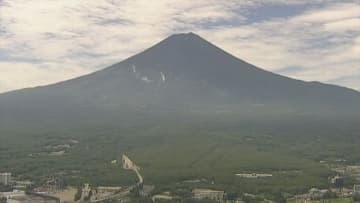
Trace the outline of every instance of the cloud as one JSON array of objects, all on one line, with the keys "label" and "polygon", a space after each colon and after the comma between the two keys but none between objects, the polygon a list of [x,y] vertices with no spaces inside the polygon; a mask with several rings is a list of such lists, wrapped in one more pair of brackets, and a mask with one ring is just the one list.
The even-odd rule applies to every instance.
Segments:
[{"label": "cloud", "polygon": [[64,69],[62,65],[54,63],[39,63],[37,64],[21,62],[0,62],[1,71],[0,84],[0,92],[5,92],[12,89],[17,89],[27,87],[32,87],[47,84],[50,82],[57,82],[62,81],[68,79],[72,77],[79,76],[86,73],[89,73],[89,70],[79,67],[75,64],[71,64],[71,68]]},{"label": "cloud", "polygon": [[[272,19],[267,21],[257,22],[238,27],[221,27],[203,31],[205,36],[217,44],[221,44],[228,51],[260,67],[292,77],[309,81],[315,81],[329,82],[354,88],[359,89],[360,84],[348,83],[344,80],[336,80],[336,78],[345,78],[360,75],[360,46],[359,42],[360,32],[360,26],[358,26],[360,14],[360,5],[353,3],[341,4],[337,3],[318,8],[310,9],[294,17]],[[295,71],[282,71],[290,67],[297,67]]]},{"label": "cloud", "polygon": [[317,23],[322,23],[334,21],[343,20],[341,19],[355,18],[359,17],[359,4],[355,2],[351,3],[337,3],[322,9],[311,10],[293,19],[300,22]]},{"label": "cloud", "polygon": [[[346,78],[360,75],[359,49],[360,45],[360,5],[355,1],[315,1],[309,2],[294,0],[249,1],[189,0],[175,1],[159,0],[150,2],[143,0],[124,0],[120,1],[108,0],[91,1],[83,0],[54,0],[50,2],[46,0],[2,0],[0,4],[0,92],[31,86],[43,85],[74,77],[94,71],[120,61],[150,46],[167,36],[176,32],[196,32],[240,58],[268,70],[305,80],[316,80],[333,83],[359,89],[360,85],[356,78],[347,83]],[[257,21],[250,17],[259,7],[272,9],[276,4],[285,9],[289,5],[295,12],[292,16],[290,12],[283,16],[271,16],[271,12]],[[280,72],[290,67],[296,67],[296,71]]]},{"label": "cloud", "polygon": [[352,18],[341,20],[331,22],[327,23],[324,24],[324,29],[328,31],[338,32],[351,31],[356,31],[359,29],[360,25],[360,17],[356,17],[358,18]]}]

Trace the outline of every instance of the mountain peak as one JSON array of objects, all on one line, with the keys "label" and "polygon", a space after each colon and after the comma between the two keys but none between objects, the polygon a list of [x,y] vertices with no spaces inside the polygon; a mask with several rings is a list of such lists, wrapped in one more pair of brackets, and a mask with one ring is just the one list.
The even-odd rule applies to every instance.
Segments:
[{"label": "mountain peak", "polygon": [[142,61],[145,63],[143,65],[155,63],[158,64],[167,64],[171,66],[182,64],[182,66],[189,66],[188,62],[189,63],[206,62],[209,60],[223,56],[224,52],[214,45],[208,41],[196,34],[192,32],[186,33],[178,33],[171,35],[148,49],[141,53],[132,57],[131,63]]},{"label": "mountain peak", "polygon": [[192,32],[187,32],[189,33],[176,33],[169,36],[168,38],[191,38],[195,37],[197,38],[201,38],[200,36]]},{"label": "mountain peak", "polygon": [[189,33],[178,33],[171,35],[164,40],[162,41],[166,42],[173,41],[179,42],[177,41],[183,42],[190,41],[194,42],[195,41],[200,41],[210,43],[198,35],[192,32],[187,32]]}]

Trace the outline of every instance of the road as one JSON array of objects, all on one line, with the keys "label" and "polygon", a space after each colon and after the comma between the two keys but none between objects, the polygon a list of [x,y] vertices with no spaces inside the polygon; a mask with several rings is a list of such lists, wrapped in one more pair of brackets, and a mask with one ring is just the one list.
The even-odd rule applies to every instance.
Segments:
[{"label": "road", "polygon": [[138,182],[135,184],[131,186],[124,189],[124,190],[110,196],[105,197],[101,199],[97,200],[89,201],[92,203],[100,203],[106,201],[117,199],[119,199],[126,196],[127,195],[134,189],[140,187],[143,183],[143,178],[139,171],[140,168],[132,161],[125,155],[122,156],[123,164],[123,168],[127,170],[133,170],[136,174],[138,178]]}]

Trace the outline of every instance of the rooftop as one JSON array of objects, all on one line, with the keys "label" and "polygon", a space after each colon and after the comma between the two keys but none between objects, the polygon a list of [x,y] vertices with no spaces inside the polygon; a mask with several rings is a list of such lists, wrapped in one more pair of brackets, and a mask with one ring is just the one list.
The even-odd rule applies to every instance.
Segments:
[{"label": "rooftop", "polygon": [[196,193],[224,193],[224,191],[220,191],[208,189],[195,189],[191,192]]}]

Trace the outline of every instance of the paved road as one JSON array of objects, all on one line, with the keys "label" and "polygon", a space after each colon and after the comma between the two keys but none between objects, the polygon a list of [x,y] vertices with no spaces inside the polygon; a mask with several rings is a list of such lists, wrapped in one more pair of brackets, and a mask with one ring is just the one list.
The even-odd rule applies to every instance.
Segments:
[{"label": "paved road", "polygon": [[132,170],[136,173],[136,174],[138,178],[138,182],[135,184],[131,186],[126,188],[122,191],[119,191],[119,193],[109,196],[106,197],[102,199],[90,201],[92,203],[101,203],[101,202],[115,199],[119,199],[126,196],[127,195],[134,189],[140,187],[143,183],[143,178],[139,171],[139,167],[134,164],[133,163],[133,167],[129,169]]}]

